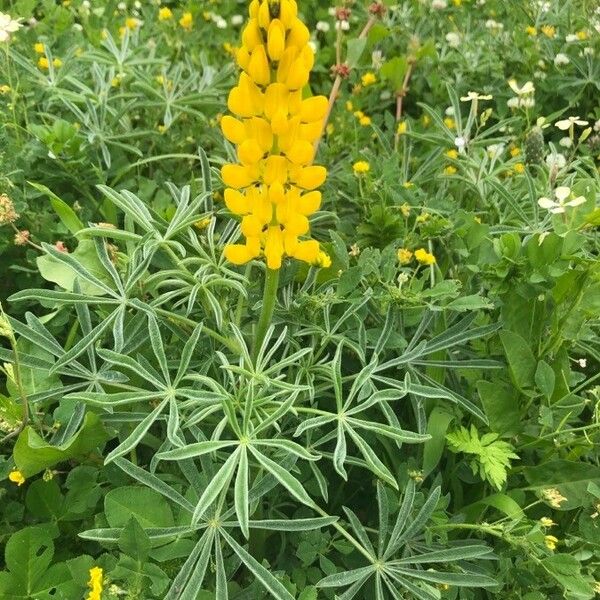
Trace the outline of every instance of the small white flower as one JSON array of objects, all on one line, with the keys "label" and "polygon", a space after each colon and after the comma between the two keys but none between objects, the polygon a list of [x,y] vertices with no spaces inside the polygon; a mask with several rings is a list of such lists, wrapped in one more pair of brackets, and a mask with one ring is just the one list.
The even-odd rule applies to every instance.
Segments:
[{"label": "small white flower", "polygon": [[389,100],[392,96],[391,91],[387,90],[385,90],[381,92],[380,97],[381,100]]},{"label": "small white flower", "polygon": [[557,169],[559,170],[566,166],[566,159],[564,155],[560,153],[550,153],[546,158],[546,163],[550,169]]},{"label": "small white flower", "polygon": [[432,0],[431,7],[435,10],[442,10],[446,8],[447,8],[447,0]]},{"label": "small white flower", "polygon": [[450,33],[446,34],[445,38],[447,42],[450,47],[455,48],[459,47],[461,43],[461,38],[459,34],[455,32],[448,32]]},{"label": "small white flower", "polygon": [[542,71],[539,70],[534,72],[534,78],[538,80],[544,80],[547,78],[547,74],[543,71]]},{"label": "small white flower", "polygon": [[125,11],[127,8],[127,4],[124,2],[119,2],[117,6],[118,10],[123,11]]},{"label": "small white flower", "polygon": [[308,44],[314,53],[316,53],[318,49],[318,43],[313,40],[309,40]]},{"label": "small white flower", "polygon": [[553,214],[558,214],[566,212],[566,207],[576,207],[586,202],[586,197],[581,196],[568,200],[571,196],[571,191],[569,187],[563,186],[559,186],[554,191],[555,200],[543,197],[538,200],[538,205],[542,208],[549,210]]},{"label": "small white flower", "polygon": [[586,368],[587,366],[587,359],[585,358],[580,358],[582,359],[578,359],[579,366],[582,368]]},{"label": "small white flower", "polygon": [[551,7],[550,3],[548,2],[538,0],[538,5],[540,9],[540,11],[544,13],[549,11]]},{"label": "small white flower", "polygon": [[82,5],[83,8],[87,10],[88,10],[91,8],[91,4],[89,0],[83,0]]},{"label": "small white flower", "polygon": [[328,8],[328,14],[331,16],[335,16],[336,12],[336,7],[334,6],[332,6]]},{"label": "small white flower", "polygon": [[454,116],[455,113],[454,108],[453,106],[450,106],[446,108],[445,113],[446,116],[450,116],[450,117]]},{"label": "small white flower", "polygon": [[469,91],[466,96],[461,97],[460,100],[465,102],[469,101],[478,100],[490,100],[494,97],[491,95],[482,95],[477,92],[471,91]]},{"label": "small white flower", "polygon": [[135,8],[139,10],[142,6],[141,2],[139,0],[135,0],[134,5]]},{"label": "small white flower", "polygon": [[236,14],[231,17],[231,24],[234,26],[239,26],[243,24],[244,20],[244,16],[239,14]]},{"label": "small white flower", "polygon": [[0,12],[0,42],[6,42],[10,41],[11,34],[19,30],[22,26],[21,21],[23,19],[13,19],[10,15]]},{"label": "small white flower", "polygon": [[456,147],[460,150],[461,150],[465,147],[466,143],[466,141],[464,137],[457,137],[454,139],[454,143]]},{"label": "small white flower", "polygon": [[77,31],[83,31],[83,27],[82,24],[78,23],[73,23],[72,28]]},{"label": "small white flower", "polygon": [[350,29],[350,25],[349,21],[345,20],[338,20],[340,21],[336,21],[335,28],[336,26],[336,30],[348,31]]},{"label": "small white flower", "polygon": [[330,23],[326,21],[318,21],[316,24],[316,28],[317,30],[325,33],[329,31],[330,31]]},{"label": "small white flower", "polygon": [[595,49],[589,46],[583,49],[583,55],[586,56],[594,56],[595,54]]},{"label": "small white flower", "polygon": [[575,117],[568,117],[567,119],[561,120],[555,123],[556,127],[563,131],[570,129],[574,125],[584,126],[588,125],[588,121],[582,120],[577,116]]},{"label": "small white flower", "polygon": [[485,27],[492,30],[499,30],[499,31],[504,29],[504,25],[503,24],[498,22],[493,19],[488,19],[485,23]]},{"label": "small white flower", "polygon": [[487,151],[489,157],[493,159],[496,158],[500,157],[504,151],[506,145],[502,144],[493,144],[486,147],[486,151]]},{"label": "small white flower", "polygon": [[593,127],[594,131],[599,132],[600,132],[600,119],[598,120],[596,120],[594,125]]},{"label": "small white flower", "polygon": [[559,140],[559,145],[566,148],[570,148],[572,145],[572,140],[568,137],[564,137]]},{"label": "small white flower", "polygon": [[508,84],[515,94],[519,96],[533,94],[535,91],[535,87],[532,81],[528,81],[520,87],[515,79],[508,80]]},{"label": "small white flower", "polygon": [[565,40],[568,44],[569,43],[577,42],[579,38],[578,37],[576,34],[569,34],[565,36]]},{"label": "small white flower", "polygon": [[570,62],[570,60],[568,56],[563,53],[559,53],[555,56],[554,61],[554,65],[557,67],[571,63]]}]

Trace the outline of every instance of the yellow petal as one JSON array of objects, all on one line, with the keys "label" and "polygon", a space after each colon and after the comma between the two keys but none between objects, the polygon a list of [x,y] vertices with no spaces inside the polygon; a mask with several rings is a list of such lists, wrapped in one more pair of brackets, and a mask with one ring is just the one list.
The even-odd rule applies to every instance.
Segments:
[{"label": "yellow petal", "polygon": [[224,201],[227,208],[233,213],[239,215],[244,215],[251,212],[251,204],[248,197],[236,190],[227,187],[224,192]]},{"label": "yellow petal", "polygon": [[282,83],[272,83],[265,89],[264,100],[264,111],[266,118],[271,119],[279,112],[283,112],[286,117],[287,115],[289,91],[287,87]]},{"label": "yellow petal", "polygon": [[285,232],[297,236],[306,234],[309,230],[309,223],[307,217],[304,216],[297,213],[291,213],[288,217],[284,224],[285,228]]},{"label": "yellow petal", "polygon": [[265,168],[263,178],[265,183],[269,186],[278,181],[283,186],[287,181],[288,161],[284,156],[272,155],[267,158],[265,162]]},{"label": "yellow petal", "polygon": [[306,141],[298,140],[292,144],[290,148],[286,152],[288,159],[295,164],[302,165],[306,165],[312,161],[314,149],[312,144]]},{"label": "yellow petal", "polygon": [[304,60],[300,57],[293,62],[290,67],[285,82],[288,87],[293,90],[301,89],[303,87],[308,83],[310,68],[306,67]]},{"label": "yellow petal", "polygon": [[242,143],[246,138],[246,131],[244,123],[233,117],[228,115],[222,117],[220,124],[223,134],[227,139],[233,143],[238,144]]},{"label": "yellow petal", "polygon": [[245,264],[257,256],[247,245],[237,244],[231,244],[224,247],[224,257],[230,262],[237,265]]},{"label": "yellow petal", "polygon": [[249,6],[249,16],[255,20],[258,16],[259,8],[260,4],[259,0],[252,0]]},{"label": "yellow petal", "polygon": [[298,49],[295,47],[288,47],[284,52],[279,62],[277,70],[277,75],[276,80],[280,83],[285,84],[291,67],[298,55]]},{"label": "yellow petal", "polygon": [[292,23],[286,42],[286,45],[291,46],[295,46],[301,49],[307,44],[310,38],[310,33],[308,29],[304,23],[298,19],[295,19]]},{"label": "yellow petal", "polygon": [[298,243],[294,251],[293,256],[299,260],[312,264],[315,263],[319,255],[320,248],[318,242],[314,240],[309,240],[305,241],[298,242]]},{"label": "yellow petal", "polygon": [[237,154],[240,161],[243,165],[252,165],[257,163],[263,156],[263,150],[255,139],[248,139],[238,146]]},{"label": "yellow petal", "polygon": [[261,235],[263,225],[257,217],[253,215],[248,215],[243,217],[241,225],[241,231],[245,237],[257,237]]},{"label": "yellow petal", "polygon": [[226,186],[237,189],[249,186],[254,182],[256,178],[254,173],[247,167],[239,165],[228,164],[221,167],[221,176]]},{"label": "yellow petal", "polygon": [[270,22],[270,15],[269,4],[267,0],[263,0],[260,5],[258,12],[258,21],[261,28],[268,30]]},{"label": "yellow petal", "polygon": [[273,135],[270,123],[264,119],[259,117],[255,117],[247,122],[247,129],[250,133],[249,137],[255,138],[264,152],[268,152],[271,150],[273,143]]},{"label": "yellow petal", "polygon": [[250,54],[256,46],[262,43],[262,39],[260,30],[257,19],[251,18],[248,22],[242,33],[242,41],[243,45]]},{"label": "yellow petal", "polygon": [[312,190],[322,185],[326,178],[327,174],[326,168],[322,166],[310,166],[302,168],[296,176],[296,184],[303,189]]},{"label": "yellow petal", "polygon": [[281,266],[283,254],[284,253],[283,238],[281,230],[279,226],[270,226],[267,232],[264,249],[264,252],[268,268],[273,269],[279,269]]},{"label": "yellow petal", "polygon": [[298,201],[295,205],[297,210],[300,214],[307,215],[313,214],[315,212],[320,208],[322,196],[320,191],[311,191],[301,196]]},{"label": "yellow petal", "polygon": [[243,46],[237,50],[236,55],[235,53],[237,63],[243,71],[248,71],[249,67],[250,61],[251,56],[247,48]]},{"label": "yellow petal", "polygon": [[297,15],[297,3],[293,0],[281,0],[280,5],[280,13],[279,17],[285,27],[289,29],[292,25]]},{"label": "yellow petal", "polygon": [[270,202],[275,204],[279,204],[283,202],[285,198],[285,194],[283,186],[280,182],[276,181],[270,186],[268,196]]},{"label": "yellow petal", "polygon": [[299,138],[310,142],[313,142],[320,137],[322,129],[322,121],[314,121],[316,122],[305,124],[301,124],[299,128]]},{"label": "yellow petal", "polygon": [[284,51],[286,42],[285,35],[285,29],[283,24],[279,19],[275,19],[269,24],[267,45],[269,57],[275,61],[279,61]]},{"label": "yellow petal", "polygon": [[242,117],[251,117],[254,113],[250,104],[244,96],[239,86],[236,86],[231,89],[228,96],[228,100],[227,104],[230,111],[235,114]]},{"label": "yellow petal", "polygon": [[261,44],[255,47],[252,51],[247,69],[249,75],[256,84],[263,85],[268,85],[270,81],[270,68],[264,45]]},{"label": "yellow petal", "polygon": [[305,123],[311,123],[317,121],[320,123],[326,115],[328,107],[328,99],[324,96],[313,96],[302,101],[300,112],[301,120]]}]

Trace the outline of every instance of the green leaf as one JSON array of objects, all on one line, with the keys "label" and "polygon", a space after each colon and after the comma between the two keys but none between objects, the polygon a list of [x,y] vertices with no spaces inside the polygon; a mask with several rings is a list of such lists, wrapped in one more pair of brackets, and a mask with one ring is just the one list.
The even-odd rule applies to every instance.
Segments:
[{"label": "green leaf", "polygon": [[122,552],[140,562],[144,562],[147,558],[150,550],[150,539],[135,517],[131,517],[123,529],[118,542],[119,547]]},{"label": "green leaf", "polygon": [[366,46],[367,40],[366,38],[356,38],[348,40],[347,44],[347,48],[346,63],[349,67],[351,69],[357,66],[360,61],[360,59]]},{"label": "green leaf", "polygon": [[235,509],[242,532],[247,540],[249,537],[249,517],[248,480],[248,469],[247,448],[243,446],[241,451],[237,474],[235,482],[234,499]]},{"label": "green leaf", "polygon": [[54,446],[48,443],[30,426],[26,427],[20,434],[15,445],[13,453],[15,463],[19,471],[27,478],[67,460],[75,460],[84,458],[110,437],[101,422],[99,416],[93,413],[87,413],[82,426],[74,436],[62,445]]},{"label": "green leaf", "polygon": [[585,580],[581,574],[581,565],[575,557],[567,554],[555,554],[545,558],[540,562],[544,569],[569,592],[577,595],[577,598],[595,598],[595,593],[590,583]]},{"label": "green leaf", "polygon": [[520,413],[519,396],[519,392],[512,386],[506,384],[500,380],[487,381],[479,380],[476,384],[480,399],[486,415],[488,419],[491,430],[501,435],[514,435],[521,431],[522,425]]},{"label": "green leaf", "polygon": [[511,374],[516,385],[520,388],[532,388],[534,385],[534,379],[536,368],[536,360],[527,342],[518,334],[512,331],[505,330],[500,333],[500,338],[502,342],[509,365]]},{"label": "green leaf", "polygon": [[106,495],[104,501],[104,509],[107,521],[110,527],[125,527],[132,517],[136,519],[139,525],[145,528],[170,527],[174,525],[174,518],[169,503],[160,495],[152,489],[138,486],[124,486],[109,491]]},{"label": "green leaf", "polygon": [[537,365],[534,377],[537,388],[549,399],[552,397],[555,386],[555,374],[551,366],[541,359]]},{"label": "green leaf", "polygon": [[25,501],[28,511],[40,520],[56,520],[63,514],[63,505],[64,499],[61,493],[60,488],[55,479],[48,481],[39,479],[32,482],[28,487]]},{"label": "green leaf", "polygon": [[20,583],[23,590],[30,592],[36,588],[36,584],[50,566],[54,553],[54,544],[47,528],[41,527],[27,527],[13,534],[6,544],[5,553],[6,566],[11,573]]},{"label": "green leaf", "polygon": [[424,478],[434,470],[441,458],[446,442],[445,436],[449,426],[455,416],[443,407],[434,407],[429,416],[427,428],[427,431],[431,438],[425,442],[423,449],[423,465],[422,469]]},{"label": "green leaf", "polygon": [[386,80],[389,81],[393,89],[393,91],[398,92],[402,90],[404,77],[408,66],[407,58],[403,56],[396,56],[383,64],[380,70],[381,77]]},{"label": "green leaf", "polygon": [[28,181],[29,185],[45,195],[49,196],[52,207],[67,229],[74,235],[78,233],[84,226],[73,209],[46,186],[42,184]]}]

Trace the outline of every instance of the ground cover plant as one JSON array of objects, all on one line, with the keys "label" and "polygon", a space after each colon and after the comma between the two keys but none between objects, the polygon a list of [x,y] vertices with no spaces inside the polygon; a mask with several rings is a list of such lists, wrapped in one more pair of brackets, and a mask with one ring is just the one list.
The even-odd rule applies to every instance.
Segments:
[{"label": "ground cover plant", "polygon": [[600,8],[585,0],[433,0],[335,4],[288,0],[150,2],[4,0],[0,5],[0,481],[0,599],[321,600],[445,599],[584,600],[600,595],[600,273],[598,262],[600,131]]}]

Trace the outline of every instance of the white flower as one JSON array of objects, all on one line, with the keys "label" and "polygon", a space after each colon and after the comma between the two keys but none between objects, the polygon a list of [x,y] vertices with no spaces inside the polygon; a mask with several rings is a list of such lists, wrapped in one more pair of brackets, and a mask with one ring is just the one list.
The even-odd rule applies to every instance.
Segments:
[{"label": "white flower", "polygon": [[550,153],[546,158],[546,163],[551,170],[555,168],[559,170],[566,166],[566,159],[564,155],[560,153]]},{"label": "white flower", "polygon": [[338,20],[340,21],[336,21],[335,28],[336,26],[336,30],[348,31],[350,29],[350,25],[349,21],[345,20]]},{"label": "white flower", "polygon": [[502,144],[493,144],[486,147],[486,151],[487,151],[489,157],[493,159],[496,158],[500,157],[504,151],[506,145]]},{"label": "white flower", "polygon": [[459,34],[455,32],[449,32],[445,37],[446,41],[447,41],[449,46],[455,48],[459,47],[461,42],[461,38]]},{"label": "white flower", "polygon": [[578,37],[576,34],[569,34],[565,36],[565,40],[568,44],[569,43],[577,42],[579,38]]},{"label": "white flower", "polygon": [[328,14],[331,16],[335,16],[336,12],[336,7],[334,6],[332,6],[328,8]]},{"label": "white flower", "polygon": [[571,63],[570,62],[570,60],[568,56],[562,53],[559,53],[555,56],[554,61],[554,65],[557,67]]},{"label": "white flower", "polygon": [[313,40],[309,40],[308,44],[315,55],[318,49],[318,45],[317,42]]},{"label": "white flower", "polygon": [[231,24],[234,26],[240,26],[244,21],[244,16],[239,14],[236,14],[231,17]]},{"label": "white flower", "polygon": [[494,97],[491,95],[482,95],[477,92],[471,91],[469,91],[466,96],[461,97],[460,100],[465,102],[469,101],[478,100],[490,100]]},{"label": "white flower", "polygon": [[588,46],[583,49],[583,55],[586,56],[593,56],[595,55],[595,51],[594,48]]},{"label": "white flower", "polygon": [[566,212],[566,207],[576,207],[586,202],[586,198],[582,196],[577,197],[567,201],[567,200],[571,195],[571,191],[569,187],[563,186],[555,188],[554,192],[555,200],[543,197],[538,200],[538,205],[542,208],[549,210],[553,214],[558,214]]},{"label": "white flower", "polygon": [[435,10],[442,10],[446,8],[447,8],[447,0],[432,0],[431,7]]},{"label": "white flower", "polygon": [[558,128],[563,131],[570,129],[574,125],[584,126],[588,125],[588,121],[582,120],[577,116],[575,117],[569,117],[566,119],[556,122],[555,125]]},{"label": "white flower", "polygon": [[78,23],[73,23],[72,28],[77,31],[83,31],[83,27],[82,24]]},{"label": "white flower", "polygon": [[387,90],[383,90],[380,95],[380,99],[385,100],[389,100],[392,96],[391,91]]},{"label": "white flower", "polygon": [[559,145],[566,148],[570,148],[572,145],[572,140],[568,137],[564,137],[559,140]]},{"label": "white flower", "polygon": [[464,137],[456,137],[454,141],[455,146],[460,150],[461,150],[465,147],[466,143],[466,141]]},{"label": "white flower", "polygon": [[214,21],[216,25],[217,28],[222,29],[226,29],[228,25],[226,20],[220,16],[216,16],[215,20]]},{"label": "white flower", "polygon": [[539,70],[534,72],[534,78],[540,80],[544,80],[547,78],[547,74],[543,71],[542,71]]},{"label": "white flower", "polygon": [[579,359],[578,360],[579,366],[582,368],[586,368],[587,366],[587,359],[583,358]]},{"label": "white flower", "polygon": [[594,131],[599,132],[600,132],[600,119],[598,120],[596,120],[594,125],[593,127]]},{"label": "white flower", "polygon": [[535,88],[533,82],[527,81],[523,86],[519,87],[515,79],[508,80],[508,84],[515,94],[519,96],[531,94],[535,93]]},{"label": "white flower", "polygon": [[504,29],[504,25],[503,24],[498,22],[493,19],[488,19],[485,23],[485,27],[489,29],[503,30]]},{"label": "white flower", "polygon": [[125,11],[127,8],[127,4],[124,2],[119,2],[117,6],[118,10],[123,11]]},{"label": "white flower", "polygon": [[450,106],[446,108],[445,113],[446,116],[450,116],[450,117],[454,116],[455,113],[454,108],[453,106]]},{"label": "white flower", "polygon": [[9,15],[4,13],[0,13],[0,42],[7,42],[11,39],[11,34],[19,30],[22,26],[21,21],[23,19],[14,19]]},{"label": "white flower", "polygon": [[329,31],[330,30],[330,26],[329,22],[325,21],[318,21],[316,24],[316,28],[317,30],[325,33]]},{"label": "white flower", "polygon": [[551,7],[550,2],[547,2],[539,0],[538,2],[538,6],[539,6],[541,12],[545,12],[544,13],[549,11]]},{"label": "white flower", "polygon": [[142,6],[140,1],[139,0],[135,0],[134,5],[135,8],[139,10]]},{"label": "white flower", "polygon": [[87,10],[88,10],[91,8],[91,4],[89,0],[83,0],[82,5],[83,8]]}]

